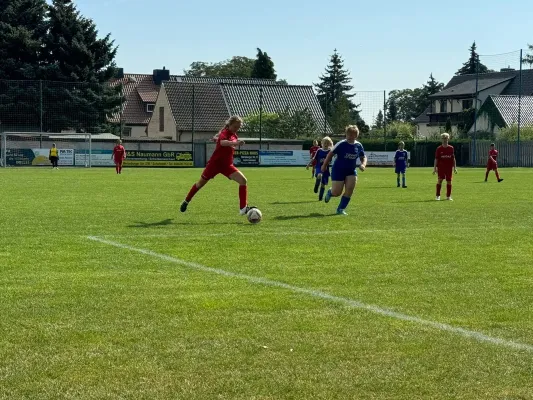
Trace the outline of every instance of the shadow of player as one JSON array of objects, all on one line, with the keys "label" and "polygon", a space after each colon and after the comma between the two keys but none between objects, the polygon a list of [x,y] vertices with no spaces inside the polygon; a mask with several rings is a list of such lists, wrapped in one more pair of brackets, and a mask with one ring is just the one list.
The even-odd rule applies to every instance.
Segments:
[{"label": "shadow of player", "polygon": [[148,223],[144,222],[135,222],[134,225],[130,225],[127,227],[134,228],[149,228],[153,227],[164,226],[173,225],[173,219],[165,219],[165,220],[157,222]]},{"label": "shadow of player", "polygon": [[278,220],[283,220],[281,221],[288,220],[300,219],[313,218],[322,218],[335,216],[337,214],[327,214],[311,213],[307,215],[294,215],[282,216],[278,216],[273,219]]}]

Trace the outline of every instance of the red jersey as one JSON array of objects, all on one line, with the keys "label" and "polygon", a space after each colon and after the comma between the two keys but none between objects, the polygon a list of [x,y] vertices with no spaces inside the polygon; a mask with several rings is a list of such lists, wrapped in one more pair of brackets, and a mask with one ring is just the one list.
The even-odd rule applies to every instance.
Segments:
[{"label": "red jersey", "polygon": [[120,161],[125,159],[126,157],[126,153],[125,149],[122,145],[118,145],[114,147],[113,151],[113,155],[114,159]]},{"label": "red jersey", "polygon": [[238,141],[238,137],[236,133],[232,132],[228,129],[223,129],[220,133],[217,139],[216,147],[209,161],[211,163],[215,163],[225,165],[233,165],[234,152],[235,150],[233,146],[223,146],[219,143],[223,140],[232,141]]},{"label": "red jersey", "polygon": [[488,162],[490,163],[497,162],[498,152],[495,148],[494,150],[489,150],[489,157]]},{"label": "red jersey", "polygon": [[453,169],[455,160],[454,150],[453,146],[449,145],[445,147],[441,145],[437,148],[436,152],[435,157],[437,161],[437,169],[449,170]]},{"label": "red jersey", "polygon": [[312,146],[309,151],[310,151],[310,158],[313,159],[316,153],[320,148],[319,146]]}]

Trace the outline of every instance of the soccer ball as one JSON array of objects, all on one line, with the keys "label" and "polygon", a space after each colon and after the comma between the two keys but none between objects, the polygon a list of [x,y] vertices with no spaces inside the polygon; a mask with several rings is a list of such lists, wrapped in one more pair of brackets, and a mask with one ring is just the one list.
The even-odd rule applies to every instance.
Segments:
[{"label": "soccer ball", "polygon": [[253,208],[248,211],[247,216],[248,221],[253,224],[256,224],[260,222],[262,218],[262,214],[260,210],[256,208]]}]

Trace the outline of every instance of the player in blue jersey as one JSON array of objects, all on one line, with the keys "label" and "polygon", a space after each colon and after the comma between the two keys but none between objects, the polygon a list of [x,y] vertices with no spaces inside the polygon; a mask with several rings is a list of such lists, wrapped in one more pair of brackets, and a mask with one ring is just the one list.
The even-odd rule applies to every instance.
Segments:
[{"label": "player in blue jersey", "polygon": [[325,192],[325,188],[329,181],[330,174],[329,167],[326,172],[322,172],[321,168],[325,159],[333,147],[333,142],[330,137],[324,137],[321,142],[322,147],[316,151],[314,157],[309,163],[306,168],[308,170],[311,165],[314,165],[314,175],[316,178],[314,189],[314,193],[319,193],[319,201],[322,201]]},{"label": "player in blue jersey", "polygon": [[345,211],[350,201],[357,182],[357,162],[358,158],[361,162],[359,167],[362,172],[366,169],[367,159],[362,144],[356,140],[359,135],[359,129],[356,125],[351,125],[346,128],[346,139],[339,141],[328,155],[322,166],[322,172],[326,171],[334,155],[336,157],[331,170],[332,186],[327,192],[324,200],[327,204],[332,197],[342,196],[340,203],[337,209],[337,214],[346,215]]},{"label": "player in blue jersey", "polygon": [[408,158],[408,152],[404,150],[405,143],[402,140],[399,144],[399,148],[396,152],[394,158],[394,162],[395,172],[397,175],[397,187],[400,187],[400,174],[402,178],[402,188],[407,188],[406,183],[406,173]]}]

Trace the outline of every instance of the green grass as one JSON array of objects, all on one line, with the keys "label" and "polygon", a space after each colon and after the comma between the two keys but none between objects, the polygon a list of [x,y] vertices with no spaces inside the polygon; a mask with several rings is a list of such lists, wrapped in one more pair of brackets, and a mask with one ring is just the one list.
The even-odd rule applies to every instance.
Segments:
[{"label": "green grass", "polygon": [[484,171],[462,169],[454,180],[454,202],[434,202],[434,178],[429,169],[411,169],[408,173],[408,189],[397,189],[392,171],[373,168],[362,174],[347,217],[333,215],[338,199],[327,205],[316,200],[309,173],[301,168],[243,169],[249,180],[250,201],[264,212],[263,223],[253,226],[238,216],[237,185],[219,177],[197,195],[186,214],[179,214],[178,205],[200,170],[126,169],[120,177],[111,169],[0,169],[0,398],[23,399],[533,399],[533,352],[488,343],[412,322],[395,319],[293,291],[193,269],[166,260],[87,240],[89,235],[211,267],[310,289],[533,346],[533,241],[532,228],[533,170],[520,169],[502,170],[504,183],[482,183]]}]

